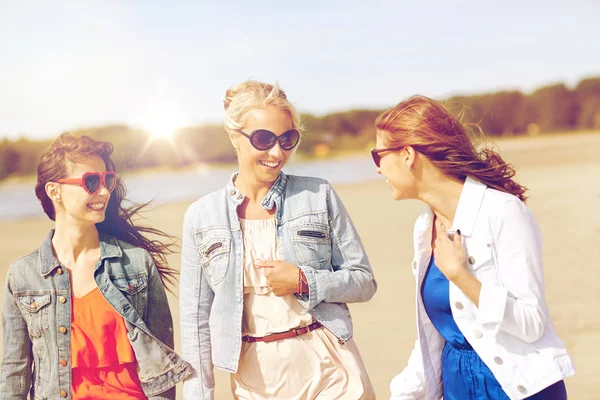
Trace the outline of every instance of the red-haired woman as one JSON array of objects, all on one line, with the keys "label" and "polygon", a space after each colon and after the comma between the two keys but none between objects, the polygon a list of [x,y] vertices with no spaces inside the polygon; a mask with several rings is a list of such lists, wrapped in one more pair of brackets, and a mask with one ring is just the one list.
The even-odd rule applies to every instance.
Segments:
[{"label": "red-haired woman", "polygon": [[414,230],[415,255],[412,265],[417,284],[417,341],[407,366],[391,383],[392,399],[509,399],[567,399],[563,379],[574,374],[574,366],[551,321],[544,295],[541,236],[533,216],[524,203],[526,189],[513,180],[514,170],[496,153],[488,149],[478,151],[471,141],[465,127],[442,106],[428,97],[414,96],[380,115],[377,120],[377,148],[371,152],[378,172],[388,179],[394,200],[419,199],[428,205],[427,210],[417,219]]},{"label": "red-haired woman", "polygon": [[51,398],[80,399],[175,399],[175,385],[191,374],[191,367],[173,351],[173,334],[172,321],[163,281],[171,281],[173,270],[167,266],[165,257],[170,246],[144,237],[144,232],[169,237],[159,230],[132,225],[142,205],[122,206],[126,188],[117,177],[111,157],[113,145],[84,136],[78,137],[63,133],[41,157],[38,167],[38,178],[35,190],[45,212],[56,224],[38,250],[15,261],[8,270],[3,303],[3,355],[0,373],[0,399]]}]

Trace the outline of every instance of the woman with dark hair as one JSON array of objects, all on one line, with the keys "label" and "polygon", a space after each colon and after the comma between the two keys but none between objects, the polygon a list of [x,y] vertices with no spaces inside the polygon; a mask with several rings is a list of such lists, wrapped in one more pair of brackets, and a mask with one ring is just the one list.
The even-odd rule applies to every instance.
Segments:
[{"label": "woman with dark hair", "polygon": [[7,274],[3,306],[3,355],[0,373],[0,395],[2,399],[48,398],[87,399],[175,399],[175,384],[191,374],[191,367],[174,352],[172,320],[163,282],[172,282],[174,271],[167,265],[166,258],[170,245],[143,236],[149,234],[169,239],[169,235],[158,230],[134,225],[132,221],[145,205],[133,205],[126,209],[122,204],[126,191],[123,184],[118,178],[111,157],[113,145],[86,137],[62,134],[40,158],[35,191],[45,212],[56,224],[38,250],[19,259],[12,264]]},{"label": "woman with dark hair", "polygon": [[513,181],[515,170],[491,149],[478,150],[472,143],[465,127],[442,106],[428,97],[414,96],[380,115],[376,121],[377,143],[372,155],[378,172],[388,179],[394,200],[419,199],[429,206],[417,220],[414,230],[415,256],[412,265],[417,284],[417,341],[407,366],[391,383],[392,399],[508,399],[567,399],[563,379],[574,374],[574,365],[552,323],[544,296],[541,235],[533,216],[524,203],[526,188]]}]

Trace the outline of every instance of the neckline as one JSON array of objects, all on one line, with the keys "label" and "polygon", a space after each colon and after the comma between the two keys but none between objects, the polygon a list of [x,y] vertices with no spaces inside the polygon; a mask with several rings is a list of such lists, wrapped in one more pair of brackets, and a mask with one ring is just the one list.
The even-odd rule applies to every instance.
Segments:
[{"label": "neckline", "polygon": [[240,225],[242,229],[269,229],[275,227],[276,221],[275,216],[267,219],[245,219],[239,218]]},{"label": "neckline", "polygon": [[100,289],[96,286],[96,287],[85,294],[83,296],[79,297],[72,296],[74,300],[82,300],[89,296],[93,293]]}]

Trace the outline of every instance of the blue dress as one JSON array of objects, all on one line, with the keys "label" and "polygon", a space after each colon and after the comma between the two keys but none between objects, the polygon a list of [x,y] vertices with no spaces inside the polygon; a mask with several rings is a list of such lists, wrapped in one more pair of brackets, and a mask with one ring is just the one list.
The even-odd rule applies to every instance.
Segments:
[{"label": "blue dress", "polygon": [[[510,400],[503,390],[491,371],[480,358],[460,331],[453,318],[450,305],[449,294],[449,282],[436,265],[432,256],[421,290],[424,306],[428,316],[439,333],[443,336],[446,341],[442,354],[442,373],[443,395],[444,400],[482,400],[489,399]],[[536,400],[567,400],[566,390],[563,380],[552,385],[528,398]]]}]

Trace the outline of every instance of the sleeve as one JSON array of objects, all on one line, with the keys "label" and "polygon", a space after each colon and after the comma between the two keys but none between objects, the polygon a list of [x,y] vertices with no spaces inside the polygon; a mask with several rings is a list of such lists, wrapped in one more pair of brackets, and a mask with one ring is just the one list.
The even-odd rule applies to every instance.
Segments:
[{"label": "sleeve", "polygon": [[201,267],[193,225],[194,214],[189,209],[184,218],[179,300],[180,304],[180,322],[182,357],[193,366],[193,375],[183,382],[183,399],[199,399],[206,400],[214,398],[214,388],[215,384],[211,354],[211,340],[209,323],[210,311],[214,297],[214,293],[209,285]]},{"label": "sleeve", "polygon": [[7,274],[4,290],[3,303],[2,328],[3,334],[3,354],[0,375],[0,398],[8,400],[27,399],[28,393],[31,386],[32,364],[32,344],[29,336],[26,322],[19,310],[15,299],[13,295],[11,282],[12,276],[12,265]]},{"label": "sleeve", "polygon": [[480,323],[490,330],[497,332],[501,330],[529,343],[536,341],[543,335],[546,321],[544,311],[546,307],[544,289],[541,234],[533,216],[528,208],[520,201],[515,199],[502,205],[496,214],[491,217],[490,223],[494,238],[494,244],[497,257],[497,267],[501,283],[482,283],[477,316]]},{"label": "sleeve", "polygon": [[402,372],[394,377],[390,384],[391,395],[390,400],[416,400],[425,398],[424,375],[424,370],[420,345],[419,339],[417,339],[410,357],[407,365]]},{"label": "sleeve", "polygon": [[152,304],[148,307],[152,311],[146,313],[146,324],[154,336],[158,338],[161,342],[174,349],[174,344],[173,321],[165,289],[157,268],[150,254],[146,252],[146,263],[149,271],[148,292],[148,299],[152,299]]},{"label": "sleeve", "polygon": [[365,302],[371,299],[376,292],[377,286],[371,266],[357,231],[353,224],[347,211],[334,189],[328,183],[327,188],[327,203],[329,218],[329,228],[332,245],[331,270],[318,270],[308,266],[299,266],[305,274],[309,288],[309,294],[298,299],[308,311],[321,302],[351,303],[356,302]]}]

